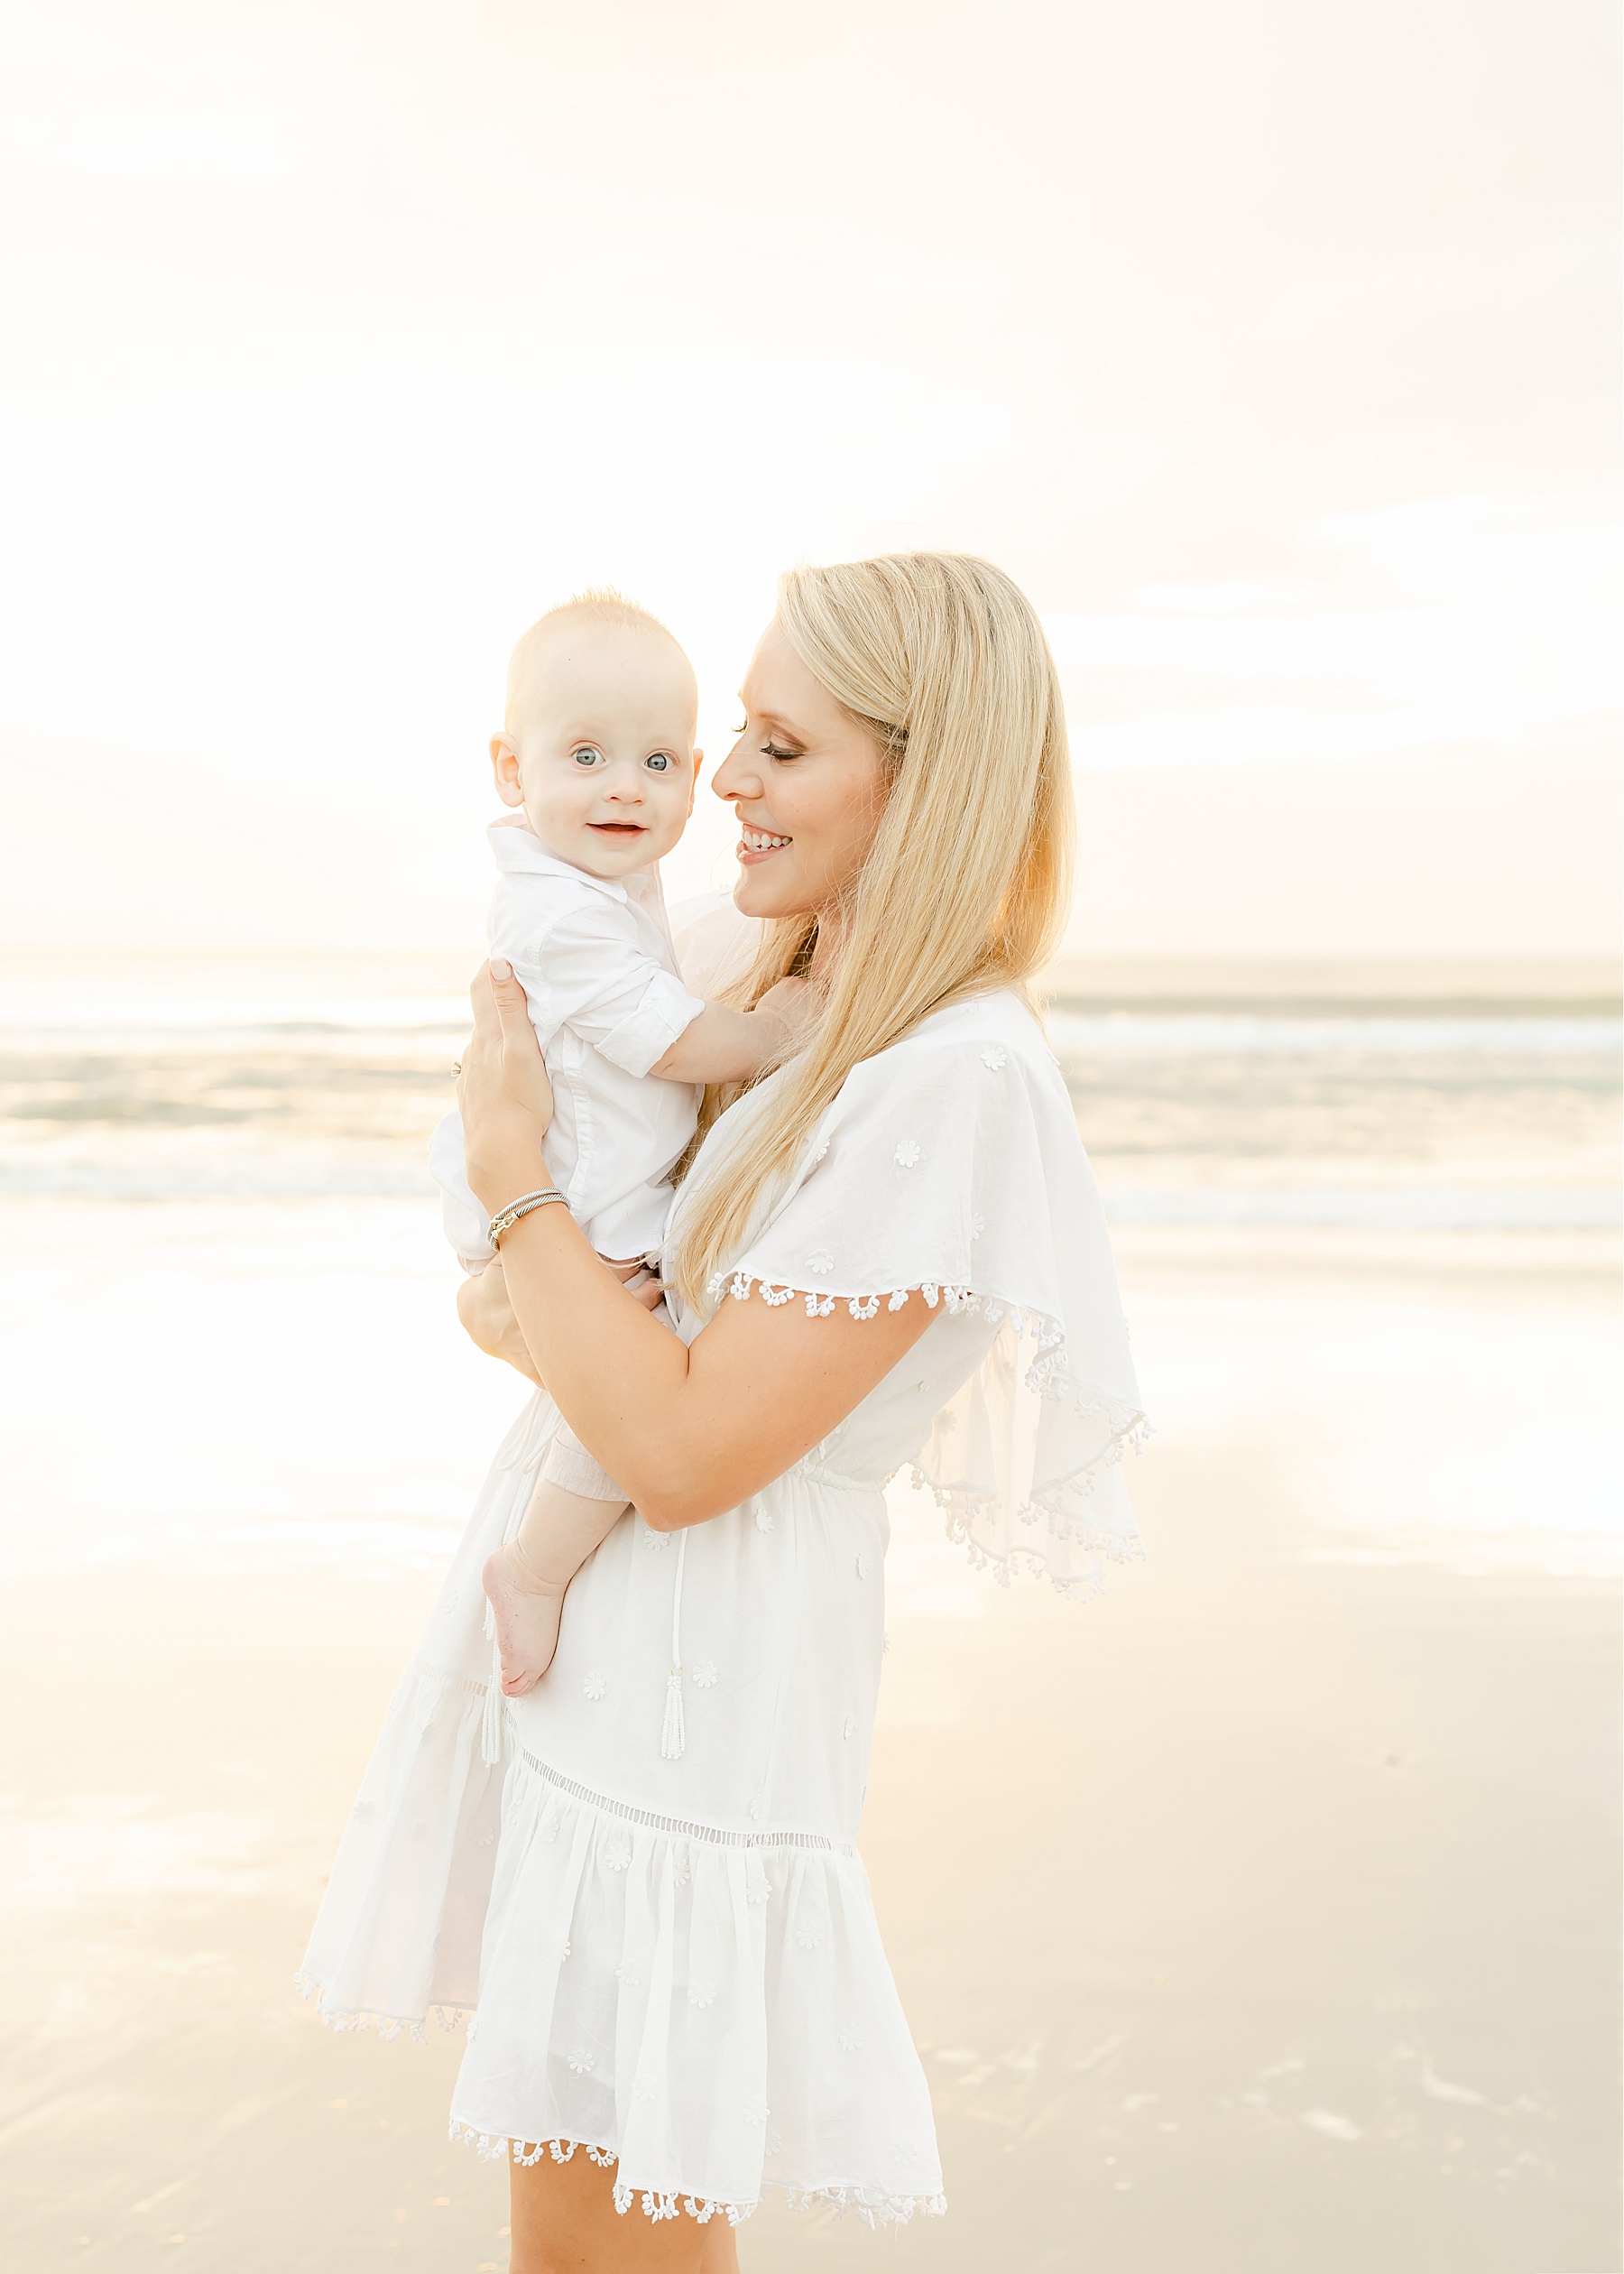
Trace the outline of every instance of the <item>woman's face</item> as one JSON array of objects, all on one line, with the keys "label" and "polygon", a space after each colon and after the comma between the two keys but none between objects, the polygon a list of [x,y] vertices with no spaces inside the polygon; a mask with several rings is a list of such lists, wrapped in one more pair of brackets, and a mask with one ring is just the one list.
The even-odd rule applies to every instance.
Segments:
[{"label": "woman's face", "polygon": [[742,912],[753,917],[780,917],[828,908],[855,879],[870,849],[886,800],[881,746],[854,723],[798,658],[775,618],[755,651],[739,696],[746,716],[738,739],[712,780],[715,793],[734,804],[742,831],[737,854],[743,874],[733,897]]}]

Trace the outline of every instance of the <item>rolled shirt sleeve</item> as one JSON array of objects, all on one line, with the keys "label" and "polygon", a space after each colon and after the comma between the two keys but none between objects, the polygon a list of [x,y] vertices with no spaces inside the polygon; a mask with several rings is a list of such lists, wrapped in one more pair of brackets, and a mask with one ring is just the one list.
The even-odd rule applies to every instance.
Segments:
[{"label": "rolled shirt sleeve", "polygon": [[631,909],[605,896],[592,895],[567,905],[547,932],[513,960],[543,1043],[565,1025],[612,1063],[633,1077],[644,1077],[706,1006],[644,945]]},{"label": "rolled shirt sleeve", "polygon": [[595,1047],[605,1058],[632,1076],[645,1076],[705,1008],[704,1002],[689,994],[678,979],[655,966],[642,997],[634,1010],[595,1040]]}]

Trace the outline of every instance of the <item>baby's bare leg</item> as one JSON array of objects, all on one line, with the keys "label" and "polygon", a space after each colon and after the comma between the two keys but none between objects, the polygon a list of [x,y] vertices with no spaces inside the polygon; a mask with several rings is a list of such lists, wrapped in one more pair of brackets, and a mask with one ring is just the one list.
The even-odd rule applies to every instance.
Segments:
[{"label": "baby's bare leg", "polygon": [[544,1474],[539,1479],[515,1538],[488,1557],[482,1574],[485,1592],[493,1606],[504,1696],[525,1695],[547,1671],[556,1650],[564,1595],[572,1578],[623,1514],[627,1502],[582,1495]]}]

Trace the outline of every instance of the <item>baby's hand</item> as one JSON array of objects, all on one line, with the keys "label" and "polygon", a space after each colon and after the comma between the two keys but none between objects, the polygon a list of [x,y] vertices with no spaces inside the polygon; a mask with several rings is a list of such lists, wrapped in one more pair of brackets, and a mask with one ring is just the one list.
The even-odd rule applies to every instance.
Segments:
[{"label": "baby's hand", "polygon": [[756,1013],[764,1013],[783,1028],[785,1054],[798,1049],[807,1038],[822,1006],[821,993],[806,979],[793,976],[781,979],[761,996],[754,1007]]}]

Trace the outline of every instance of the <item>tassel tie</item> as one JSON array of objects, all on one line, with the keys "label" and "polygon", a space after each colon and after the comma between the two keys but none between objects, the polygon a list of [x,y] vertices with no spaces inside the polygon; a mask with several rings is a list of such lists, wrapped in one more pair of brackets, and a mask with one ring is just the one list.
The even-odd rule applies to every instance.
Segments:
[{"label": "tassel tie", "polygon": [[[503,1757],[507,1727],[506,1701],[503,1691],[500,1651],[496,1641],[494,1607],[487,1597],[484,1614],[484,1634],[491,1646],[491,1661],[481,1722],[480,1757],[484,1765],[498,1765]],[[517,1535],[528,1500],[528,1490],[514,1502],[503,1530],[502,1544],[505,1546]],[[533,1470],[525,1470],[527,1486],[533,1479]],[[531,1419],[530,1411],[522,1419]]]},{"label": "tassel tie", "polygon": [[503,1693],[500,1653],[495,1641],[494,1609],[487,1599],[484,1625],[486,1636],[491,1642],[492,1653],[481,1724],[481,1760],[487,1765],[497,1765],[503,1760],[506,1726],[505,1699]]},{"label": "tassel tie", "polygon": [[680,1637],[680,1613],[687,1533],[686,1527],[680,1534],[675,1576],[673,1602],[671,1664],[668,1680],[660,1746],[661,1758],[670,1761],[682,1758],[686,1746]]}]

